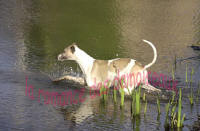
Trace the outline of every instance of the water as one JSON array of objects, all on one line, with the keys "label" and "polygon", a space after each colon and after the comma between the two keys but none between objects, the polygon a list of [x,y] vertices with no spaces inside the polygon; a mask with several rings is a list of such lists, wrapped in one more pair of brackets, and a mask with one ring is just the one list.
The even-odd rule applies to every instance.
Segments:
[{"label": "water", "polygon": [[[101,130],[131,130],[134,128],[137,130],[164,130],[165,108],[166,101],[161,101],[161,113],[160,120],[157,120],[157,112],[156,99],[151,100],[148,105],[147,114],[145,119],[142,114],[140,119],[135,126],[131,118],[130,107],[131,101],[126,99],[124,111],[119,109],[119,102],[115,107],[111,97],[106,106],[101,104],[99,96],[91,99],[88,91],[84,92],[85,101],[74,105],[69,104],[65,107],[44,104],[44,97],[38,97],[38,93],[41,89],[45,92],[56,92],[60,93],[70,91],[75,92],[81,88],[79,85],[67,82],[53,83],[49,77],[57,77],[64,74],[80,75],[80,70],[75,62],[70,61],[62,62],[57,62],[57,55],[62,52],[65,47],[73,42],[77,43],[79,47],[95,58],[100,59],[109,59],[119,57],[128,57],[136,59],[144,65],[149,63],[153,57],[152,49],[146,44],[142,42],[142,39],[152,41],[158,50],[158,58],[156,62],[149,70],[153,72],[162,73],[171,77],[171,70],[176,55],[178,61],[184,58],[199,56],[199,51],[195,51],[188,46],[200,42],[200,35],[199,31],[200,23],[200,2],[197,0],[183,1],[179,0],[167,1],[159,1],[151,0],[139,1],[133,0],[123,1],[105,0],[101,1],[83,0],[40,1],[38,0],[0,0],[0,75],[0,130]],[[193,85],[196,97],[197,83],[199,80],[199,59],[194,60],[188,60],[177,63],[176,78],[178,81],[178,87],[184,88],[183,107],[183,112],[186,113],[186,121],[183,130],[192,130],[194,123],[198,120],[197,115],[199,115],[199,104],[195,104],[191,109],[187,96],[190,90],[185,87],[185,68],[187,62],[190,72],[193,66],[195,72],[193,79]],[[26,96],[26,77],[29,85],[33,85],[33,93],[35,97],[33,100]],[[77,93],[74,98],[79,99]]]}]

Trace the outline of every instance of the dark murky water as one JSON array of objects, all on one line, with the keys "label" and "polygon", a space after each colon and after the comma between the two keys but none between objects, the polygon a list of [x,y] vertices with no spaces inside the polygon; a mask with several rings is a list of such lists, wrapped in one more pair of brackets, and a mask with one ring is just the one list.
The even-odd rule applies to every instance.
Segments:
[{"label": "dark murky water", "polygon": [[[153,42],[157,48],[158,52],[158,58],[156,64],[151,67],[150,71],[160,73],[171,76],[171,71],[175,55],[178,60],[194,56],[199,56],[200,52],[192,50],[189,46],[200,42],[200,2],[196,0],[185,1],[177,0],[158,1],[152,0],[139,1],[135,0],[122,1],[118,0],[106,0],[102,1],[84,0],[63,0],[57,1],[41,0],[0,0],[0,86],[0,130],[103,130],[131,130],[134,128],[137,130],[164,130],[165,108],[166,102],[161,102],[161,112],[160,120],[157,120],[157,114],[156,99],[148,103],[147,115],[145,119],[141,114],[141,118],[136,125],[132,122],[130,110],[130,100],[126,100],[124,110],[120,110],[119,103],[115,107],[111,97],[106,106],[102,105],[98,96],[91,100],[89,92],[82,94],[86,101],[73,105],[69,105],[65,107],[55,106],[49,104],[45,104],[42,97],[38,98],[38,92],[42,90],[46,92],[59,92],[70,91],[75,92],[80,89],[76,84],[66,82],[56,83],[52,83],[48,76],[59,76],[65,73],[76,73],[80,74],[80,70],[74,62],[68,61],[62,63],[57,61],[57,55],[62,52],[65,47],[73,42],[77,42],[80,47],[94,57],[100,59],[109,59],[117,57],[130,57],[139,61],[144,65],[148,63],[152,60],[153,54],[152,49],[141,41],[143,38]],[[196,93],[199,78],[200,68],[200,59],[177,62],[176,77],[179,80],[178,87],[184,88],[183,107],[183,112],[186,113],[186,119],[183,130],[192,130],[194,123],[198,120],[197,115],[199,115],[199,102],[190,108],[188,97],[189,89],[185,88],[185,68],[187,62],[190,73],[192,66],[195,71],[193,78],[193,86]],[[32,85],[34,98],[33,100],[26,96],[26,78],[28,78],[28,85]],[[73,99],[79,99],[77,93]]]}]

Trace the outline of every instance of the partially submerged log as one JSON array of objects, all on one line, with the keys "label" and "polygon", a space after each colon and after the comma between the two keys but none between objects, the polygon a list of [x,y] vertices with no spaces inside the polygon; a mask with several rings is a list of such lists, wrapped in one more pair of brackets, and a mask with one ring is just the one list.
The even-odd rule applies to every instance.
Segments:
[{"label": "partially submerged log", "polygon": [[[70,75],[66,75],[59,78],[53,79],[52,80],[53,82],[57,82],[63,80],[67,80],[72,81],[81,85],[85,86],[86,84],[86,83],[83,77],[72,76]],[[142,85],[141,87],[145,89],[149,92],[150,91],[157,92],[161,92],[161,90],[156,88],[149,84],[150,85]],[[88,87],[85,88],[90,89]]]}]

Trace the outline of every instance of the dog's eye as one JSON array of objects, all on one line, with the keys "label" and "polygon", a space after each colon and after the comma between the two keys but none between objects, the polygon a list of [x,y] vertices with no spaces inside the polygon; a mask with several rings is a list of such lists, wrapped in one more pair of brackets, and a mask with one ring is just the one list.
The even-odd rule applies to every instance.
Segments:
[{"label": "dog's eye", "polygon": [[76,52],[75,51],[75,47],[73,46],[70,47],[72,53]]}]

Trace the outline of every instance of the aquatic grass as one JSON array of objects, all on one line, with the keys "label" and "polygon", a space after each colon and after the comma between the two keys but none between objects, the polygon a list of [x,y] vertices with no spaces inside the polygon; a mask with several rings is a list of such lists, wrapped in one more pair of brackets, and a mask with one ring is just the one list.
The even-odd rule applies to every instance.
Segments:
[{"label": "aquatic grass", "polygon": [[190,86],[192,83],[192,77],[194,73],[194,68],[192,66],[192,70],[190,76]]},{"label": "aquatic grass", "polygon": [[141,91],[140,85],[138,91],[135,92],[135,109],[136,107],[135,112],[135,116],[139,116],[140,114],[140,92],[141,94],[140,89]]},{"label": "aquatic grass", "polygon": [[172,107],[171,112],[171,117],[173,117],[175,113],[176,109],[177,104],[176,106],[176,104]]},{"label": "aquatic grass", "polygon": [[172,79],[175,80],[175,75],[174,66],[172,66]]},{"label": "aquatic grass", "polygon": [[118,102],[117,101],[117,91],[114,87],[113,95],[114,103]]},{"label": "aquatic grass", "polygon": [[147,106],[147,99],[145,102],[144,113],[144,118],[146,116]]},{"label": "aquatic grass", "polygon": [[160,115],[161,114],[160,109],[160,101],[158,97],[157,98],[157,105],[158,115]]},{"label": "aquatic grass", "polygon": [[104,87],[102,86],[100,89],[100,95],[102,99],[103,97]]},{"label": "aquatic grass", "polygon": [[132,94],[132,99],[131,112],[133,117],[135,114],[134,115],[135,111],[135,97],[136,99],[135,94],[135,89]]},{"label": "aquatic grass", "polygon": [[174,102],[176,93],[175,92],[174,90],[172,93],[172,98],[170,104],[172,105]]},{"label": "aquatic grass", "polygon": [[164,123],[165,128],[169,127],[169,113],[170,103],[168,102],[165,107],[166,114],[165,121],[165,125]]},{"label": "aquatic grass", "polygon": [[140,116],[140,102],[141,88],[139,84],[139,87],[133,91],[132,96],[132,108],[131,112],[132,110],[132,115],[136,117],[136,116]]},{"label": "aquatic grass", "polygon": [[121,102],[120,106],[123,107],[124,105],[124,91],[122,87],[120,87],[120,90]]},{"label": "aquatic grass", "polygon": [[103,98],[105,102],[107,100],[107,96],[108,90],[107,88],[104,88]]},{"label": "aquatic grass", "polygon": [[188,74],[188,65],[186,63],[186,84],[188,81],[188,76],[187,78]]},{"label": "aquatic grass", "polygon": [[146,95],[144,91],[143,97],[143,101],[147,100],[146,99]]},{"label": "aquatic grass", "polygon": [[102,85],[100,89],[100,96],[101,98],[104,102],[108,99],[107,98],[108,89],[103,86],[105,85]]},{"label": "aquatic grass", "polygon": [[136,124],[135,130],[138,131],[140,130],[140,117],[136,117],[135,120],[135,126]]},{"label": "aquatic grass", "polygon": [[124,79],[122,79],[120,85],[120,90],[121,102],[120,107],[122,108],[124,105],[124,88],[126,88],[122,85],[124,85]]},{"label": "aquatic grass", "polygon": [[185,114],[184,112],[181,122],[181,127],[183,127],[183,123],[185,119]]},{"label": "aquatic grass", "polygon": [[[179,88],[179,100],[178,100],[178,120],[177,120],[177,126],[179,128],[183,126],[183,122],[185,117],[185,115],[183,115],[183,118],[182,117],[183,121],[181,120],[181,110],[182,110],[182,91],[181,88]],[[182,123],[181,123],[182,122]]]},{"label": "aquatic grass", "polygon": [[194,103],[193,99],[194,99],[193,91],[191,87],[191,91],[189,96],[188,94],[188,98],[190,102],[190,103],[192,107]]},{"label": "aquatic grass", "polygon": [[176,115],[176,112],[175,112],[172,117],[171,122],[171,128],[175,128],[173,127],[177,125]]}]

